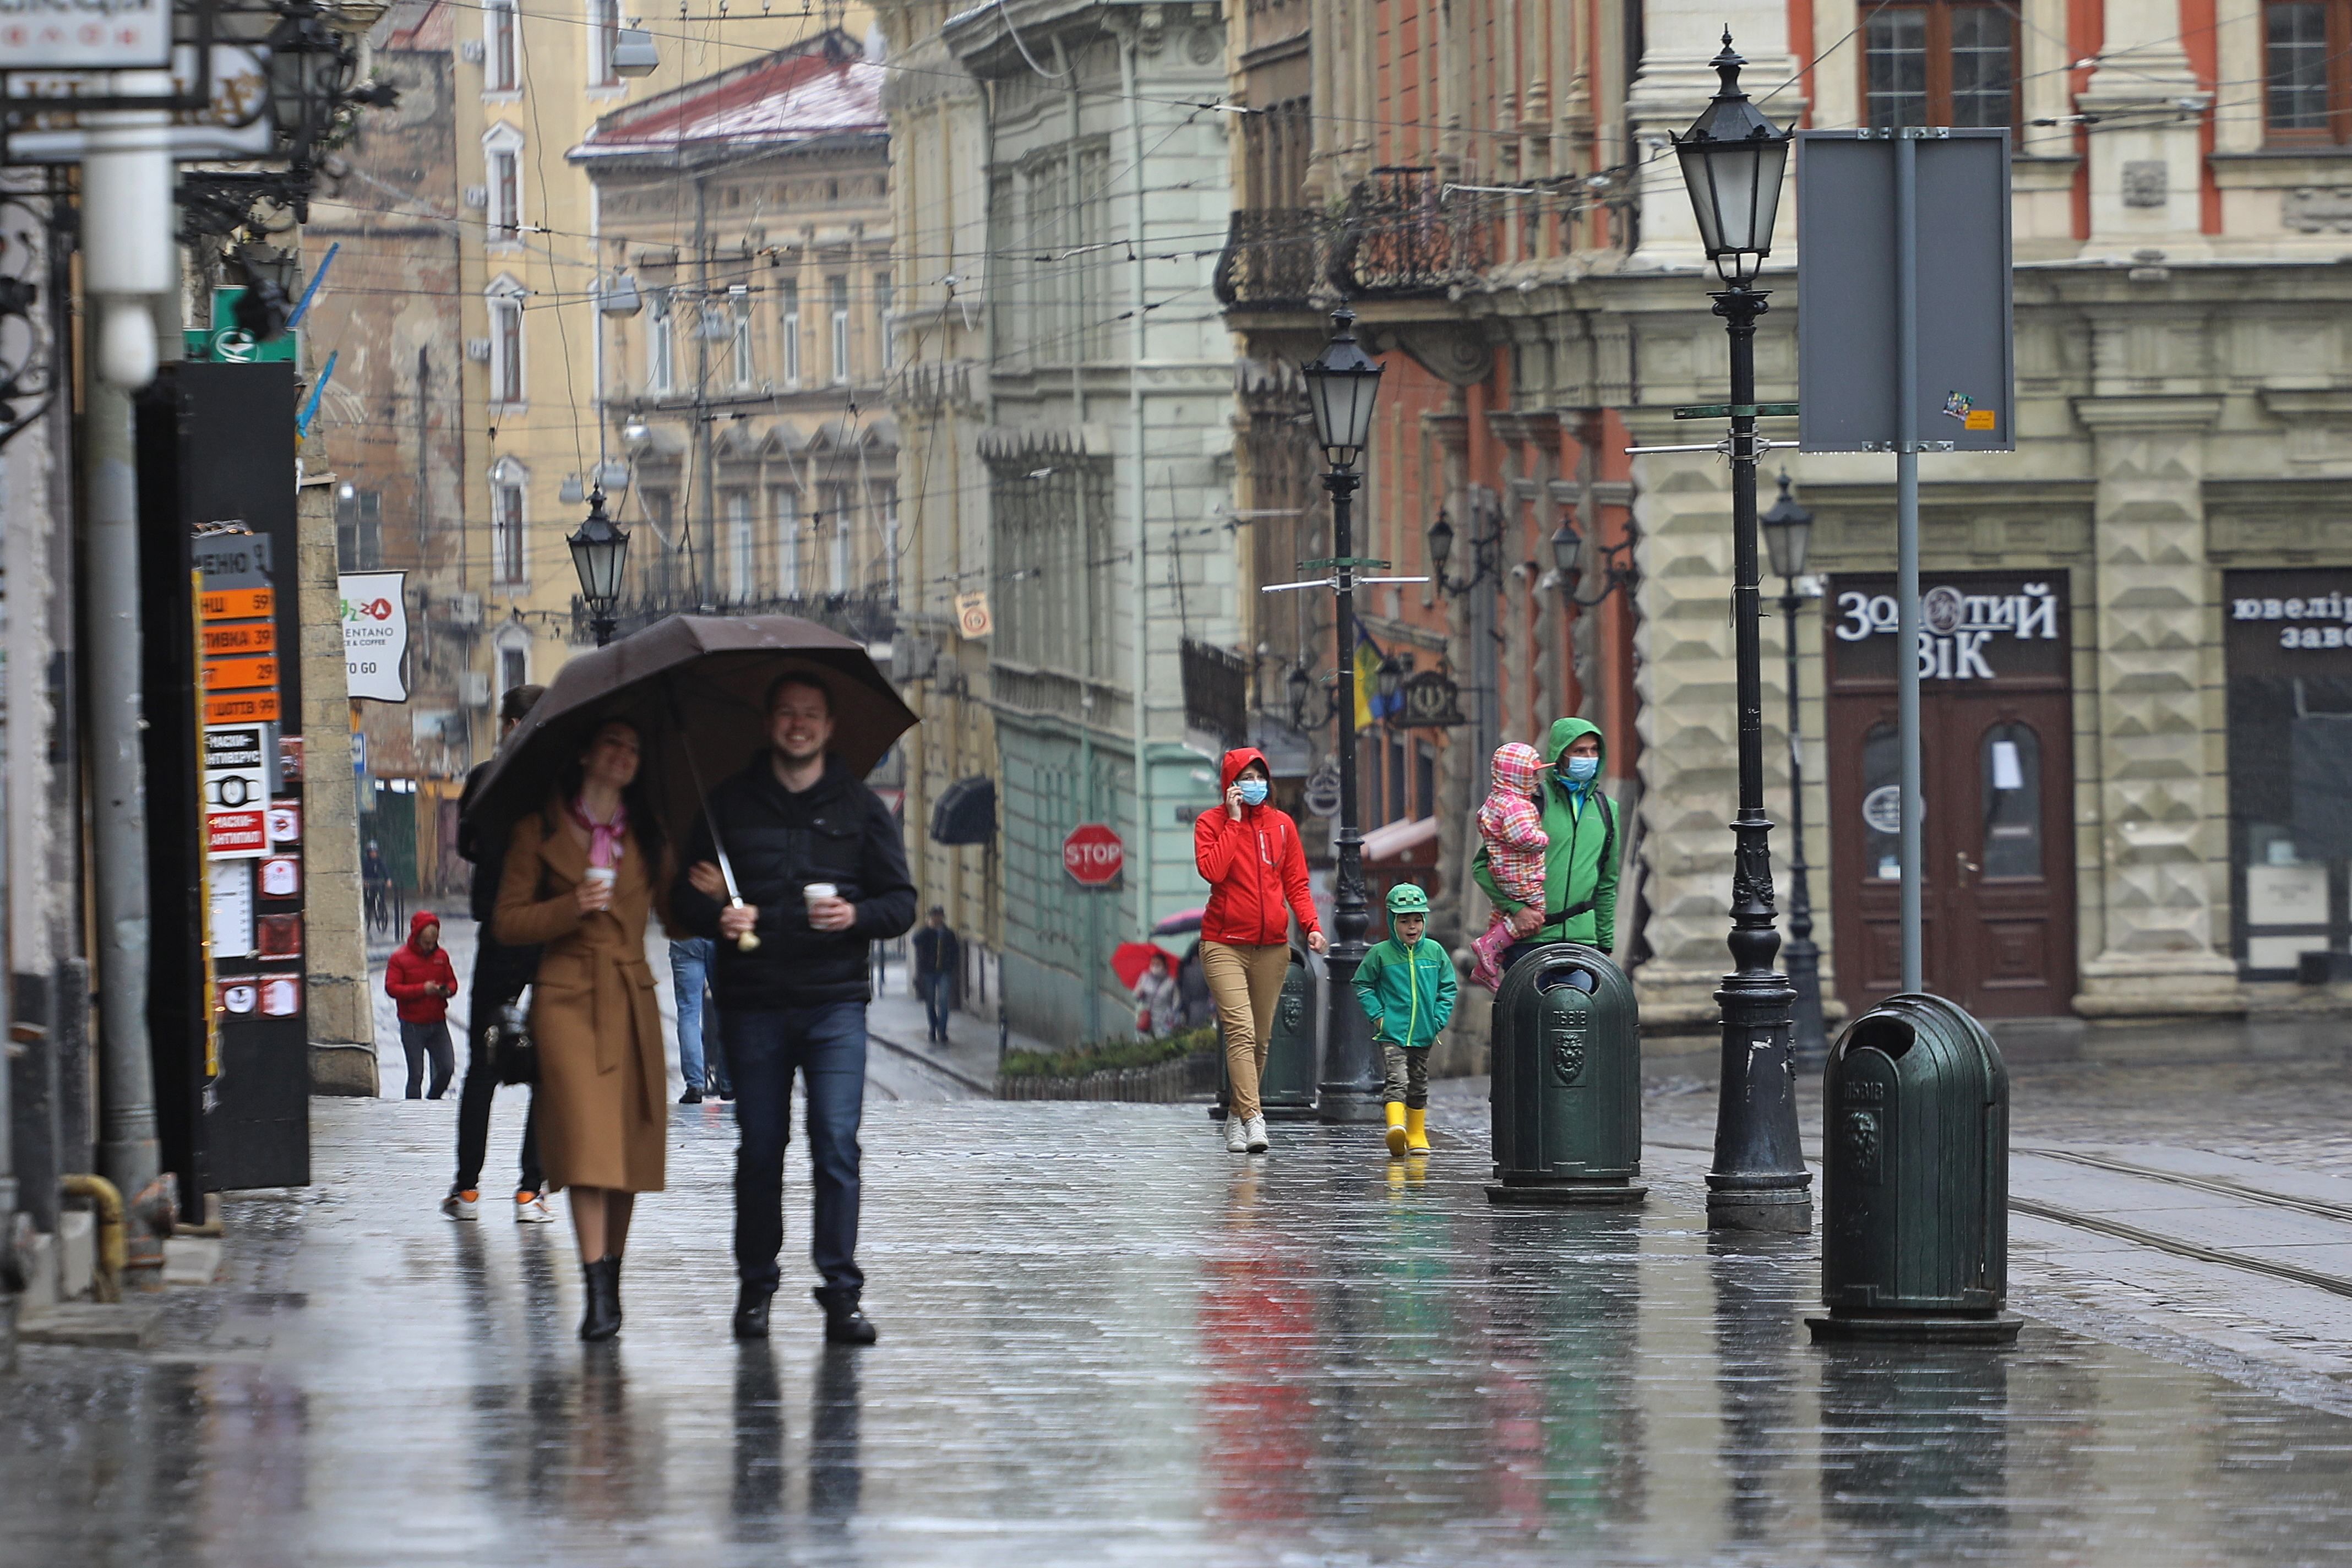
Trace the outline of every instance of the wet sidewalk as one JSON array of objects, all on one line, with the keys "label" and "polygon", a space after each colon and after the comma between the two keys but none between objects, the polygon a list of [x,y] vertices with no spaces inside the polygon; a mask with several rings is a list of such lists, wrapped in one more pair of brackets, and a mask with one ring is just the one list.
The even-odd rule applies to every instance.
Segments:
[{"label": "wet sidewalk", "polygon": [[[8,1562],[115,1564],[1035,1563],[2305,1563],[2352,1560],[2352,1421],[2036,1321],[2012,1351],[1813,1349],[1801,1326],[1818,1279],[1810,1238],[1719,1250],[1703,1230],[1703,1152],[1654,1148],[1647,1208],[1626,1214],[1496,1211],[1484,1201],[1484,1106],[1444,1098],[1426,1173],[1388,1163],[1362,1131],[1284,1126],[1268,1158],[1225,1156],[1195,1108],[977,1101],[871,1104],[865,1261],[880,1346],[828,1352],[804,1296],[780,1296],[775,1341],[743,1349],[728,1341],[730,1124],[706,1105],[675,1113],[670,1192],[644,1200],[624,1288],[629,1324],[614,1346],[583,1348],[568,1227],[447,1223],[434,1211],[446,1155],[445,1119],[429,1104],[316,1102],[317,1188],[230,1197],[226,1283],[173,1294],[166,1343],[144,1356],[28,1345],[0,1423],[0,1534]],[[803,1276],[808,1185],[796,1153],[788,1192],[788,1280]]]}]

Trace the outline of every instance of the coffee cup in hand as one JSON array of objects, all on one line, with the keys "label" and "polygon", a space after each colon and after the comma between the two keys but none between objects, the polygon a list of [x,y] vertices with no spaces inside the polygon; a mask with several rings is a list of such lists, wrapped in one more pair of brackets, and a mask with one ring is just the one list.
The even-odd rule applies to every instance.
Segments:
[{"label": "coffee cup in hand", "polygon": [[590,886],[610,889],[615,884],[617,873],[616,868],[610,867],[592,867],[586,869],[583,879]]},{"label": "coffee cup in hand", "polygon": [[811,883],[804,886],[804,898],[812,913],[819,902],[837,899],[839,895],[836,885],[829,883]]}]

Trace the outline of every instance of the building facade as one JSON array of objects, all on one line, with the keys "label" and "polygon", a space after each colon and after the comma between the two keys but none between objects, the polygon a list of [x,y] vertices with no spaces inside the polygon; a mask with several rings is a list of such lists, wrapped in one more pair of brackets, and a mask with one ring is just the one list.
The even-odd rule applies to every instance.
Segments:
[{"label": "building facade", "polygon": [[[1622,454],[1689,438],[1672,408],[1722,397],[1726,342],[1666,134],[1690,124],[1716,83],[1706,66],[1727,22],[1767,111],[1794,126],[1984,125],[2012,131],[2018,451],[1922,461],[1928,625],[1928,980],[1990,1018],[2130,1017],[2300,1005],[2345,934],[2346,861],[2325,800],[2347,653],[2338,644],[2352,456],[2345,444],[2343,84],[2326,5],[2281,0],[2227,17],[2163,0],[1814,5],[1571,3],[1545,12],[1502,0],[1398,4],[1266,6],[1267,34],[1242,38],[1234,82],[1266,147],[1243,164],[1243,212],[1290,209],[1231,236],[1232,317],[1262,361],[1307,346],[1315,305],[1354,292],[1442,458],[1426,480],[1372,485],[1376,535],[1409,542],[1441,506],[1459,526],[1490,495],[1506,510],[1502,591],[1471,595],[1502,640],[1449,633],[1449,663],[1494,645],[1503,738],[1528,738],[1546,710],[1598,704],[1610,734],[1612,785],[1632,807],[1621,938],[1653,1024],[1705,1026],[1725,969],[1734,752],[1728,469],[1708,453]],[[1793,625],[1767,620],[1765,720],[1779,730],[1782,639],[1797,638],[1814,902],[1837,1000],[1864,1005],[1894,984],[1885,835],[1891,776],[1893,469],[1886,457],[1787,456],[1795,491],[1818,515],[1811,569],[1822,594]],[[1513,568],[1539,574],[1560,520],[1584,537],[1582,598],[1600,588],[1593,547],[1629,540],[1613,595],[1580,638],[1571,619],[1518,638]],[[1796,396],[1793,192],[1787,190],[1757,351],[1765,397]],[[1265,226],[1289,225],[1326,251],[1296,279],[1256,263]],[[1423,264],[1406,300],[1363,271],[1366,254]]]},{"label": "building facade", "polygon": [[767,610],[824,621],[887,652],[902,574],[896,427],[886,395],[894,367],[887,323],[892,290],[888,135],[879,105],[882,70],[845,32],[838,30],[642,100],[601,119],[568,155],[594,183],[603,266],[597,344],[600,403],[613,413],[605,479],[614,514],[632,527],[631,583],[618,615],[624,629],[682,609]]}]

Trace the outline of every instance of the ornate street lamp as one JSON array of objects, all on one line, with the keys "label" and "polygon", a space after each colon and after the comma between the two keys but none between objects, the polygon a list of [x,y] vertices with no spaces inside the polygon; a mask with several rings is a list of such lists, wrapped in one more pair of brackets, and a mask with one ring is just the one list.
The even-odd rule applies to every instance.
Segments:
[{"label": "ornate street lamp", "polygon": [[1404,677],[1404,665],[1392,654],[1383,658],[1376,672],[1375,691],[1384,709],[1393,703],[1400,693]]},{"label": "ornate street lamp", "polygon": [[1798,583],[1804,574],[1813,515],[1791,498],[1789,475],[1780,473],[1778,500],[1759,520],[1772,569],[1784,582],[1779,605],[1783,617],[1791,800],[1791,860],[1790,868],[1789,940],[1785,952],[1786,967],[1794,994],[1791,1047],[1793,1060],[1800,1068],[1819,1068],[1827,1059],[1828,1049],[1820,984],[1819,949],[1814,941],[1804,842],[1797,620],[1806,601]]},{"label": "ornate street lamp", "polygon": [[1355,467],[1368,442],[1383,367],[1362,351],[1353,333],[1354,313],[1343,308],[1333,313],[1334,333],[1320,358],[1302,367],[1319,441],[1329,467],[1322,479],[1333,507],[1333,580],[1336,592],[1337,711],[1340,796],[1334,900],[1336,940],[1326,954],[1328,1009],[1318,1115],[1328,1123],[1378,1121],[1381,1074],[1370,1034],[1369,1021],[1352,994],[1355,972],[1368,951],[1364,939],[1369,924],[1358,820],[1354,648],[1357,633],[1352,593],[1360,568],[1385,566],[1352,557],[1351,506],[1361,479]]},{"label": "ornate street lamp", "polygon": [[1738,79],[1743,61],[1725,31],[1722,52],[1710,63],[1722,78],[1717,93],[1675,146],[1709,260],[1727,288],[1710,295],[1729,335],[1734,570],[1733,605],[1737,682],[1738,801],[1729,946],[1735,967],[1716,994],[1723,1024],[1721,1085],[1708,1204],[1710,1226],[1738,1230],[1810,1231],[1810,1182],[1800,1143],[1790,1048],[1791,1010],[1796,993],[1772,964],[1779,947],[1763,791],[1754,331],[1768,295],[1751,287],[1770,247],[1790,139],[1749,102]]},{"label": "ornate street lamp", "polygon": [[617,625],[613,613],[619,598],[630,535],[614,524],[605,512],[605,497],[601,485],[591,492],[589,514],[567,541],[590,616],[596,647],[607,646]]},{"label": "ornate street lamp", "polygon": [[269,106],[277,131],[289,149],[289,174],[297,221],[306,222],[310,180],[321,142],[329,133],[345,94],[356,59],[329,26],[323,9],[308,0],[290,0],[267,38]]}]

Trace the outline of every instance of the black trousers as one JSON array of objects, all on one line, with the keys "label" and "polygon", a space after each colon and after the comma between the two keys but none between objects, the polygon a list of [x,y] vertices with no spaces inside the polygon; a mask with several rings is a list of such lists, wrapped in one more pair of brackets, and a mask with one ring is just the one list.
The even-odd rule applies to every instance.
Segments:
[{"label": "black trousers", "polygon": [[[499,1085],[496,1065],[484,1036],[500,1008],[519,995],[533,977],[530,969],[499,952],[478,958],[469,994],[468,1063],[460,1091],[455,1191],[478,1191],[485,1159],[491,1105]],[[525,1089],[533,1100],[527,1114],[521,1150],[518,1191],[541,1192],[544,1184],[536,1130],[535,1089]]]}]

